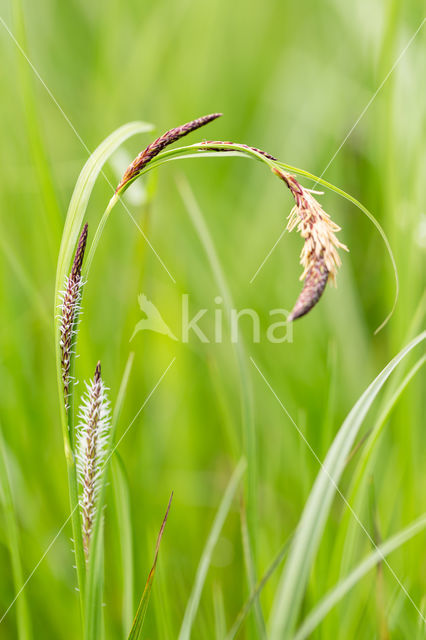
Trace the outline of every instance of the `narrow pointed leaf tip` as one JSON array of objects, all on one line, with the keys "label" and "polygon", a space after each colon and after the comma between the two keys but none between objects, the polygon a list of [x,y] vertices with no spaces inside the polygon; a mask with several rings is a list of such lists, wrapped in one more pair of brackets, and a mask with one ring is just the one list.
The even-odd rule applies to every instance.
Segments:
[{"label": "narrow pointed leaf tip", "polygon": [[309,190],[305,189],[293,176],[281,169],[275,167],[271,170],[284,181],[290,190],[295,201],[295,205],[288,218],[287,230],[291,231],[296,227],[304,240],[300,261],[304,269],[300,279],[305,281],[303,288],[288,319],[292,321],[305,315],[316,305],[323,293],[329,278],[335,285],[337,271],[341,264],[337,249],[350,250],[339,241],[335,235],[341,228],[332,221],[329,215],[325,212]]},{"label": "narrow pointed leaf tip", "polygon": [[65,277],[64,290],[60,292],[59,296],[60,302],[60,321],[59,325],[60,335],[59,339],[61,362],[61,370],[65,408],[68,410],[68,402],[70,382],[70,373],[71,359],[74,342],[74,338],[76,334],[76,324],[81,307],[81,292],[83,284],[81,277],[81,272],[88,234],[88,224],[86,223],[81,232],[78,242],[70,274]]},{"label": "narrow pointed leaf tip", "polygon": [[97,505],[97,499],[99,492],[103,469],[106,459],[111,428],[110,405],[101,375],[101,365],[98,361],[93,379],[90,383],[86,383],[86,392],[83,397],[79,413],[79,423],[77,429],[77,441],[76,458],[79,483],[81,487],[80,504],[82,519],[82,528],[83,542],[86,559],[88,562],[91,536]]},{"label": "narrow pointed leaf tip", "polygon": [[207,124],[221,116],[221,113],[213,113],[196,119],[168,131],[154,141],[149,145],[138,155],[125,172],[122,179],[116,189],[116,193],[122,193],[127,186],[137,177],[145,166],[166,147],[195,130]]},{"label": "narrow pointed leaf tip", "polygon": [[135,618],[130,632],[127,640],[138,640],[142,629],[148,605],[154,577],[159,551],[161,541],[168,517],[174,493],[172,491],[169,501],[167,509],[157,538],[154,561],[146,582],[145,587],[140,600]]}]

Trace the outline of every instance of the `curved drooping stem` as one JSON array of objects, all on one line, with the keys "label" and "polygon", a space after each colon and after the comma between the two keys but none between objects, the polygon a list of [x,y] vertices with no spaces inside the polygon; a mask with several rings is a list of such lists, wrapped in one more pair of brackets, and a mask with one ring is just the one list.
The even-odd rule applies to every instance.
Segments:
[{"label": "curved drooping stem", "polygon": [[[203,152],[212,150],[217,152],[242,151],[255,156],[267,163],[275,174],[283,180],[290,190],[295,200],[295,206],[291,213],[287,228],[291,231],[296,225],[305,241],[301,256],[301,260],[304,270],[301,279],[307,279],[289,319],[294,320],[308,313],[319,300],[330,276],[334,282],[337,269],[340,265],[337,248],[347,248],[337,240],[333,232],[341,230],[322,209],[313,196],[298,183],[294,176],[277,166],[277,160],[269,153],[244,144],[225,143],[212,141],[207,141],[198,146]],[[166,132],[147,146],[133,161],[126,170],[116,189],[115,193],[103,215],[90,250],[86,268],[86,274],[91,265],[92,259],[107,219],[119,196],[123,194],[133,181],[156,165],[164,149],[184,136],[214,120],[222,114],[215,113],[189,122]],[[176,159],[176,150],[172,150],[172,155],[164,153],[163,158],[167,155]]]},{"label": "curved drooping stem", "polygon": [[[387,237],[379,223],[365,207],[351,196],[333,185],[307,172],[281,162],[272,155],[260,149],[241,143],[209,141],[164,151],[165,148],[190,132],[216,119],[222,114],[211,114],[197,119],[166,132],[143,150],[126,170],[103,216],[96,235],[100,236],[108,217],[118,198],[138,177],[167,162],[180,159],[225,154],[256,159],[266,164],[288,187],[295,201],[295,206],[290,214],[287,229],[290,231],[296,227],[304,240],[304,246],[301,253],[301,262],[304,270],[300,279],[305,280],[303,288],[288,319],[294,320],[308,313],[318,302],[330,278],[336,284],[336,273],[341,263],[336,249],[348,250],[346,246],[338,241],[335,235],[340,229],[324,211],[309,189],[304,188],[296,179],[292,173],[303,175],[332,190],[353,203],[372,221],[384,241],[392,263],[396,286],[394,302],[391,311],[376,331],[380,331],[390,318],[395,308],[399,292],[398,276],[395,261]],[[88,268],[97,244],[94,244],[89,255]]]},{"label": "curved drooping stem", "polygon": [[259,149],[240,143],[214,141],[195,144],[164,151],[140,172],[139,176],[168,162],[188,158],[195,158],[222,157],[223,153],[229,156],[255,159],[267,165],[271,170],[278,169],[284,169],[289,175],[294,174],[304,177],[330,190],[350,202],[362,212],[373,224],[383,241],[391,262],[395,283],[395,292],[391,310],[376,330],[375,334],[382,330],[394,313],[399,295],[399,282],[398,273],[394,256],[388,239],[385,232],[379,222],[367,208],[355,198],[343,190],[322,178],[302,169],[277,160],[271,155]]}]

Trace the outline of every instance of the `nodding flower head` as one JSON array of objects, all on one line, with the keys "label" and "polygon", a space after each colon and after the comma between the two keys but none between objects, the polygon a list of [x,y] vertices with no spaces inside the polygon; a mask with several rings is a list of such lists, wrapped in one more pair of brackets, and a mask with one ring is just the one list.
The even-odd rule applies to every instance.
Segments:
[{"label": "nodding flower head", "polygon": [[144,167],[166,147],[195,130],[209,123],[222,115],[221,113],[216,113],[204,116],[172,129],[166,132],[154,141],[135,158],[124,174],[122,179],[116,189],[116,193],[121,192],[131,180],[138,176]]},{"label": "nodding flower head", "polygon": [[68,402],[70,383],[70,367],[72,351],[74,343],[74,337],[76,333],[76,325],[80,311],[81,293],[83,283],[81,277],[81,270],[87,241],[88,227],[86,222],[80,235],[70,274],[65,279],[64,289],[60,294],[60,338],[61,366],[63,389],[65,407],[68,411]]},{"label": "nodding flower head", "polygon": [[296,227],[304,240],[300,261],[303,267],[303,272],[300,279],[305,281],[303,288],[288,319],[294,320],[308,313],[319,300],[325,288],[329,277],[335,285],[337,271],[341,264],[337,249],[348,251],[347,247],[338,240],[335,233],[340,231],[340,227],[332,221],[330,217],[322,208],[310,191],[301,186],[294,176],[274,167],[273,172],[287,184],[295,200],[295,205],[288,218],[287,230],[291,231]]},{"label": "nodding flower head", "polygon": [[86,386],[86,392],[83,397],[79,413],[79,423],[77,427],[76,458],[78,478],[81,489],[79,502],[81,510],[83,543],[86,557],[88,561],[91,534],[96,511],[97,499],[99,492],[103,469],[106,461],[107,447],[111,429],[110,406],[106,393],[106,389],[101,377],[101,366],[98,362],[93,379]]}]

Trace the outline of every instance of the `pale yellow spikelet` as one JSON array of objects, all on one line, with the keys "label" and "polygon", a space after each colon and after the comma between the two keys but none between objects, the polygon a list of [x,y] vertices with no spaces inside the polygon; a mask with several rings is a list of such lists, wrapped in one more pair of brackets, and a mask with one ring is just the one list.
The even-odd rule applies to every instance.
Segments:
[{"label": "pale yellow spikelet", "polygon": [[287,184],[296,202],[288,218],[287,230],[291,231],[296,228],[304,240],[304,244],[300,258],[303,269],[300,279],[305,281],[302,291],[289,317],[290,321],[307,314],[321,297],[329,278],[335,285],[337,271],[341,264],[338,249],[349,250],[346,246],[338,240],[335,234],[340,231],[340,227],[334,223],[309,190],[304,188],[292,175],[282,170],[274,168],[273,172]]},{"label": "pale yellow spikelet", "polygon": [[322,208],[309,191],[303,188],[303,197],[301,205],[296,205],[292,210],[288,218],[287,230],[292,231],[296,226],[305,242],[301,254],[301,263],[304,269],[300,279],[304,280],[309,270],[317,260],[323,259],[332,281],[336,285],[336,274],[341,262],[337,249],[348,251],[347,247],[337,239],[336,235],[341,229]]}]

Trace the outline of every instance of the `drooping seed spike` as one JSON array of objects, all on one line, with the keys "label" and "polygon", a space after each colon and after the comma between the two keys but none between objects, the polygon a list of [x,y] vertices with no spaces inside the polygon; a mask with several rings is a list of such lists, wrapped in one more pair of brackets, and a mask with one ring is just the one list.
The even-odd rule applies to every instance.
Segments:
[{"label": "drooping seed spike", "polygon": [[294,176],[280,169],[273,167],[273,171],[289,188],[295,201],[295,205],[288,218],[287,230],[291,231],[296,227],[304,240],[300,261],[304,269],[301,278],[305,283],[297,301],[288,319],[290,322],[306,314],[316,305],[324,291],[329,278],[335,283],[337,271],[341,264],[337,249],[342,249],[348,251],[347,247],[338,240],[335,233],[340,231],[340,227],[334,223],[310,192],[301,185]]},{"label": "drooping seed spike", "polygon": [[329,274],[328,270],[326,268],[323,260],[319,260],[311,267],[306,275],[304,285],[292,311],[288,317],[288,321],[292,321],[305,315],[317,304],[325,289],[328,280]]},{"label": "drooping seed spike", "polygon": [[151,143],[138,155],[125,172],[121,181],[116,189],[116,193],[122,191],[126,184],[141,172],[144,167],[165,148],[191,132],[207,124],[221,116],[221,113],[213,113],[196,119],[168,131]]}]

